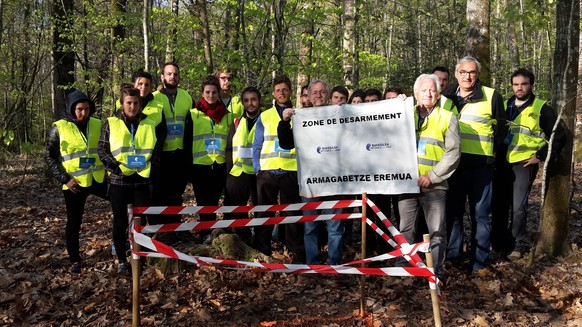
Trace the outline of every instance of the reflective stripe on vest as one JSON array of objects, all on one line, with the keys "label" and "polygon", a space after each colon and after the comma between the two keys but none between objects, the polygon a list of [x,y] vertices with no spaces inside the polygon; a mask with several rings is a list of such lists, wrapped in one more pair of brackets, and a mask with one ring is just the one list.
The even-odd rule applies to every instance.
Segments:
[{"label": "reflective stripe on vest", "polygon": [[539,124],[541,110],[545,102],[536,98],[531,105],[523,109],[513,121],[514,124],[511,124],[510,132],[513,136],[511,142],[508,146],[508,150],[506,158],[509,163],[515,163],[530,159],[541,148],[546,144],[545,135]]},{"label": "reflective stripe on vest", "polygon": [[[445,136],[451,120],[452,112],[436,106],[425,119],[423,128],[419,131],[417,133],[418,144],[424,143],[424,154],[417,150],[419,176],[425,175],[429,171],[433,169],[436,164],[440,161],[445,151]],[[415,119],[418,123],[418,113],[415,111]]]},{"label": "reflective stripe on vest", "polygon": [[274,170],[297,171],[297,162],[294,148],[288,151],[275,147],[278,142],[277,129],[278,125],[281,120],[276,108],[272,107],[261,114],[261,118],[264,128],[264,139],[260,157],[260,162],[261,170]]},{"label": "reflective stripe on vest", "polygon": [[[155,146],[157,138],[155,132],[155,122],[151,119],[147,118],[140,121],[137,129],[133,138],[135,143],[135,149],[132,145],[132,135],[124,121],[116,117],[109,117],[108,119],[110,130],[110,135],[109,139],[111,152],[114,157],[120,164],[120,169],[125,176],[130,176],[137,172],[141,176],[145,178],[149,178],[151,170],[151,159]],[[143,155],[147,164],[142,168],[128,168],[128,155]]]},{"label": "reflective stripe on vest", "polygon": [[[195,108],[190,110],[191,117],[193,122],[192,154],[193,160],[193,164],[210,165],[216,162],[221,164],[226,162],[226,146],[229,128],[230,128],[229,117],[227,114],[223,116],[219,124],[215,124],[211,118],[197,109]],[[220,142],[218,149],[209,149],[207,142],[209,142],[213,139],[218,139]]]},{"label": "reflective stripe on vest", "polygon": [[[163,111],[166,119],[166,123],[169,127],[172,123],[181,125],[182,133],[184,130],[185,118],[188,113],[193,107],[192,99],[188,92],[182,89],[178,88],[176,98],[173,106],[171,106],[168,96],[160,91],[153,92],[154,99],[162,103],[163,107]],[[173,151],[179,149],[183,149],[183,133],[181,134],[177,134],[167,135],[164,144],[163,151]]]},{"label": "reflective stripe on vest", "polygon": [[461,141],[461,152],[471,154],[493,156],[494,139],[493,134],[493,126],[496,122],[492,117],[492,110],[491,105],[492,97],[494,93],[494,89],[482,86],[483,98],[479,101],[466,103],[459,114],[459,122]]},{"label": "reflective stripe on vest", "polygon": [[[100,136],[102,122],[98,119],[90,117],[87,125],[88,140],[74,123],[63,119],[53,123],[57,128],[59,134],[61,162],[66,172],[77,180],[80,186],[85,187],[91,186],[94,180],[100,183],[104,181],[105,171],[104,167],[97,153],[98,141]],[[90,168],[80,168],[80,158],[87,157],[95,159],[95,166]],[[67,186],[63,184],[62,189],[67,190]]]},{"label": "reflective stripe on vest", "polygon": [[247,174],[254,174],[252,155],[252,149],[255,133],[255,129],[256,123],[251,129],[249,133],[248,128],[248,123],[246,117],[242,117],[239,121],[237,128],[232,140],[232,154],[233,166],[230,172],[231,175],[236,176],[240,176],[243,172]]}]

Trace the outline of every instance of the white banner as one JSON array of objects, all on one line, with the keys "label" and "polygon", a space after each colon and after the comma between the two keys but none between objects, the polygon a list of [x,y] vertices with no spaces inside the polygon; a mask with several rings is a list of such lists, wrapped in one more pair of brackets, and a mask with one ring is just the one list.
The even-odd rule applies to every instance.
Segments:
[{"label": "white banner", "polygon": [[391,194],[418,193],[418,170],[412,97],[406,100],[396,99],[360,104],[297,109],[292,119],[294,139],[298,157],[298,176],[301,196],[312,197],[345,194],[360,194],[364,192],[372,194]]}]

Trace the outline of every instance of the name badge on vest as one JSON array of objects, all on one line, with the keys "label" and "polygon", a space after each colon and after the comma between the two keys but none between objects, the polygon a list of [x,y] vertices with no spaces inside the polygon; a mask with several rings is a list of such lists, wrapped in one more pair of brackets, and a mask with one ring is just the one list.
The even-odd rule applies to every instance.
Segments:
[{"label": "name badge on vest", "polygon": [[290,152],[290,150],[284,149],[280,147],[279,139],[276,139],[275,142],[275,151],[278,152]]},{"label": "name badge on vest", "polygon": [[504,140],[504,144],[507,145],[511,144],[512,140],[514,136],[515,135],[510,132],[509,132]]},{"label": "name badge on vest", "polygon": [[139,168],[144,168],[146,165],[146,160],[145,156],[141,155],[128,155],[128,168],[138,169]]},{"label": "name badge on vest", "polygon": [[242,147],[238,149],[238,157],[244,159],[252,158],[252,148],[242,148]]},{"label": "name badge on vest", "polygon": [[426,141],[419,141],[418,144],[417,151],[417,155],[426,155]]},{"label": "name badge on vest", "polygon": [[221,140],[219,139],[214,138],[212,139],[206,139],[205,142],[205,147],[206,151],[215,151],[220,150],[221,142]]},{"label": "name badge on vest", "polygon": [[167,133],[167,135],[183,135],[183,126],[180,124],[170,124],[166,127],[168,128]]},{"label": "name badge on vest", "polygon": [[94,167],[96,163],[96,159],[95,158],[87,157],[81,157],[79,163],[79,168],[84,169],[89,169]]}]

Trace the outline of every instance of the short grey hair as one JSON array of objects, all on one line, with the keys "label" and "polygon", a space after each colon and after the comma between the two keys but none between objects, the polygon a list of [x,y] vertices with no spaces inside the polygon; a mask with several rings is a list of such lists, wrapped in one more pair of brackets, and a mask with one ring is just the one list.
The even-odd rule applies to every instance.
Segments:
[{"label": "short grey hair", "polygon": [[420,83],[424,80],[431,80],[435,81],[436,89],[439,96],[441,94],[441,90],[440,79],[437,75],[433,74],[422,74],[417,77],[417,78],[413,86],[413,93],[415,94],[419,91]]},{"label": "short grey hair", "polygon": [[308,88],[308,95],[311,95],[311,90],[313,86],[320,83],[324,85],[325,91],[326,91],[328,95],[330,92],[329,88],[327,84],[324,80],[320,79],[316,79],[309,83]]},{"label": "short grey hair", "polygon": [[460,65],[467,62],[472,62],[476,63],[478,72],[480,73],[481,69],[481,65],[479,61],[473,57],[471,56],[465,56],[457,61],[457,63],[455,67],[455,71],[458,72]]}]

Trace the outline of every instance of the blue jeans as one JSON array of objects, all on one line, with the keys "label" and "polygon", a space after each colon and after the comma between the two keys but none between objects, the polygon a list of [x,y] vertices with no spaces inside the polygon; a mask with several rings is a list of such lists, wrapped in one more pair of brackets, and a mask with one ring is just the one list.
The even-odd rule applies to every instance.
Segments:
[{"label": "blue jeans", "polygon": [[[330,265],[338,265],[342,262],[343,248],[343,240],[344,224],[343,220],[325,220],[328,234],[328,260]],[[306,222],[304,228],[304,240],[307,264],[322,264],[321,260],[319,256],[320,249],[319,238],[319,228],[323,222]],[[336,197],[321,197],[317,198],[302,198],[303,202],[312,202],[336,200]],[[330,209],[326,210],[321,210],[321,214],[334,214],[341,213],[343,209]],[[304,212],[307,215],[314,215],[318,214],[316,210],[308,210]]]},{"label": "blue jeans", "polygon": [[471,242],[470,263],[473,270],[480,269],[486,267],[490,251],[490,220],[489,216],[491,204],[492,186],[492,181],[493,173],[492,168],[488,165],[483,165],[460,167],[449,180],[449,190],[447,198],[447,227],[449,237],[447,258],[455,263],[462,259],[462,249],[464,233],[463,222],[463,218],[465,211],[466,198],[468,197],[471,222]]}]

